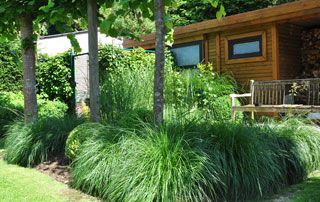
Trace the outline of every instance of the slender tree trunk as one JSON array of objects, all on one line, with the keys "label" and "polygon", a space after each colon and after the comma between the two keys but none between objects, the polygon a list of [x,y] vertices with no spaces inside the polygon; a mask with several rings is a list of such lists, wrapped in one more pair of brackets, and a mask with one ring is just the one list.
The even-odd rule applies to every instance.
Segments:
[{"label": "slender tree trunk", "polygon": [[25,122],[28,123],[32,122],[36,120],[38,116],[38,112],[36,92],[36,88],[35,65],[35,47],[33,39],[33,21],[31,15],[23,15],[20,20],[21,22],[21,28],[22,50],[22,56],[24,72],[24,108]]},{"label": "slender tree trunk", "polygon": [[155,7],[155,13],[156,35],[156,41],[155,62],[154,85],[154,117],[155,123],[160,126],[163,122],[164,99],[163,93],[164,89],[164,77],[165,55],[165,28],[164,17],[165,13],[164,4],[164,0],[156,0],[154,1]]},{"label": "slender tree trunk", "polygon": [[87,0],[88,5],[87,10],[88,8],[88,17],[89,31],[88,35],[89,39],[89,73],[90,95],[90,120],[93,122],[99,122],[100,120],[100,98],[99,77],[99,73],[98,50],[98,21],[97,12],[98,14],[97,1],[95,0]]}]

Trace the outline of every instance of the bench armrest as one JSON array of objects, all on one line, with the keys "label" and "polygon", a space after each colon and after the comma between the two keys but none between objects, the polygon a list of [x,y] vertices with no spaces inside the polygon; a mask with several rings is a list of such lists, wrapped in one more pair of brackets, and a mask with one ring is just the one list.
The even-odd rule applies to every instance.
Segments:
[{"label": "bench armrest", "polygon": [[230,94],[231,101],[231,105],[232,107],[235,106],[235,98],[250,97],[253,95],[251,93],[247,93],[245,94]]}]

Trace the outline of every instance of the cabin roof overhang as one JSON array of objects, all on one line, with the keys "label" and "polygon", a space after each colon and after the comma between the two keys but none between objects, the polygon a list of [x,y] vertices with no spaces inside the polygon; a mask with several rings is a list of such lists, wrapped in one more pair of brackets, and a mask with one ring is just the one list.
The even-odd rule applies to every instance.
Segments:
[{"label": "cabin roof overhang", "polygon": [[[320,22],[320,0],[301,0],[295,2],[283,4],[278,6],[243,13],[225,17],[219,20],[215,19],[192,24],[185,26],[178,27],[174,29],[174,38],[176,39],[193,36],[206,34],[209,33],[218,32],[245,27],[252,26],[256,26],[264,24],[273,23],[280,23],[289,22],[296,23],[302,25],[309,25],[313,22],[318,23]],[[147,47],[149,48],[154,47],[155,39],[155,34],[153,33],[148,35],[142,36],[142,41],[140,42],[133,40],[124,40],[124,47],[128,48],[137,47]]]}]

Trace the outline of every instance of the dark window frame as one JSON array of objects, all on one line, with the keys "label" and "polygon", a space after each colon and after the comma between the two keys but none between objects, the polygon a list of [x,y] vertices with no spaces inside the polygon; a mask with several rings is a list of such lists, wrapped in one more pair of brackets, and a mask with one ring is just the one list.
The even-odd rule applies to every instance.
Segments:
[{"label": "dark window frame", "polygon": [[175,62],[177,65],[178,66],[182,68],[193,68],[198,67],[196,66],[204,60],[203,45],[203,41],[201,40],[198,41],[189,42],[185,43],[179,44],[174,45],[169,49],[173,55],[174,55],[172,51],[172,49],[179,48],[181,48],[195,45],[199,45],[199,59],[200,59],[199,63],[192,65],[187,65],[181,66],[177,64],[176,58],[174,58]]},{"label": "dark window frame", "polygon": [[[236,59],[250,58],[263,56],[263,48],[262,44],[263,36],[261,35],[256,35],[258,36],[253,36],[236,39],[228,40],[228,53],[229,60]],[[256,42],[254,41],[259,41],[259,52],[248,53],[242,54],[233,54],[234,49],[234,45],[238,44],[252,42]]]}]

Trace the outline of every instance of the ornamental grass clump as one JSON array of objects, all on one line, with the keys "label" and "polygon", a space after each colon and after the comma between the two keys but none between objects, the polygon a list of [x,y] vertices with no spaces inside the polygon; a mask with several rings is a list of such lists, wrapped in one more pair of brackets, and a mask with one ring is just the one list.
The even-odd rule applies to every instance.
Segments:
[{"label": "ornamental grass clump", "polygon": [[287,122],[275,124],[256,124],[252,125],[228,122],[221,123],[177,122],[170,123],[158,129],[147,123],[140,122],[140,127],[124,128],[113,126],[107,126],[97,135],[87,140],[80,148],[79,153],[72,165],[73,186],[108,201],[173,201],[177,200],[186,201],[239,201],[259,199],[277,192],[284,187],[297,182],[305,178],[307,174],[319,168],[320,137],[319,130],[314,126],[301,123],[297,124]]},{"label": "ornamental grass clump", "polygon": [[310,123],[305,123],[305,120],[299,119],[289,119],[280,124],[276,122],[273,122],[269,124],[264,126],[264,128],[269,135],[272,140],[274,145],[277,145],[278,151],[286,154],[280,163],[284,164],[283,169],[286,174],[287,178],[287,183],[291,184],[299,182],[307,177],[311,172],[316,170],[320,168],[320,127]]},{"label": "ornamental grass clump", "polygon": [[106,131],[100,136],[87,141],[82,148],[72,167],[73,186],[81,189],[91,194],[97,195],[101,197],[105,200],[116,201],[171,201],[178,200],[185,201],[208,200],[216,197],[215,186],[220,187],[220,180],[218,177],[216,167],[210,161],[210,157],[199,148],[189,146],[192,140],[184,138],[183,134],[171,134],[165,129],[159,131],[149,125],[145,125],[140,131],[133,131],[117,128],[112,128]]},{"label": "ornamental grass clump", "polygon": [[220,200],[233,201],[241,201],[249,199],[258,199],[262,197],[276,192],[285,186],[285,177],[282,171],[281,165],[278,164],[278,158],[282,157],[282,153],[276,153],[271,146],[269,140],[259,128],[242,124],[226,123],[219,123],[209,126],[198,126],[204,128],[208,128],[204,132],[206,136],[203,141],[206,146],[206,150],[209,155],[215,157],[215,161],[212,163],[221,168],[218,174],[224,184],[221,188],[222,192],[219,192]]},{"label": "ornamental grass clump", "polygon": [[30,167],[47,160],[48,158],[60,155],[63,155],[67,138],[71,130],[83,121],[73,117],[68,116],[61,118],[54,117],[48,118],[42,118],[35,122],[30,124],[26,124],[20,121],[15,122],[9,126],[8,130],[5,135],[5,148],[6,152],[5,159],[8,163],[22,165],[20,166]]}]

